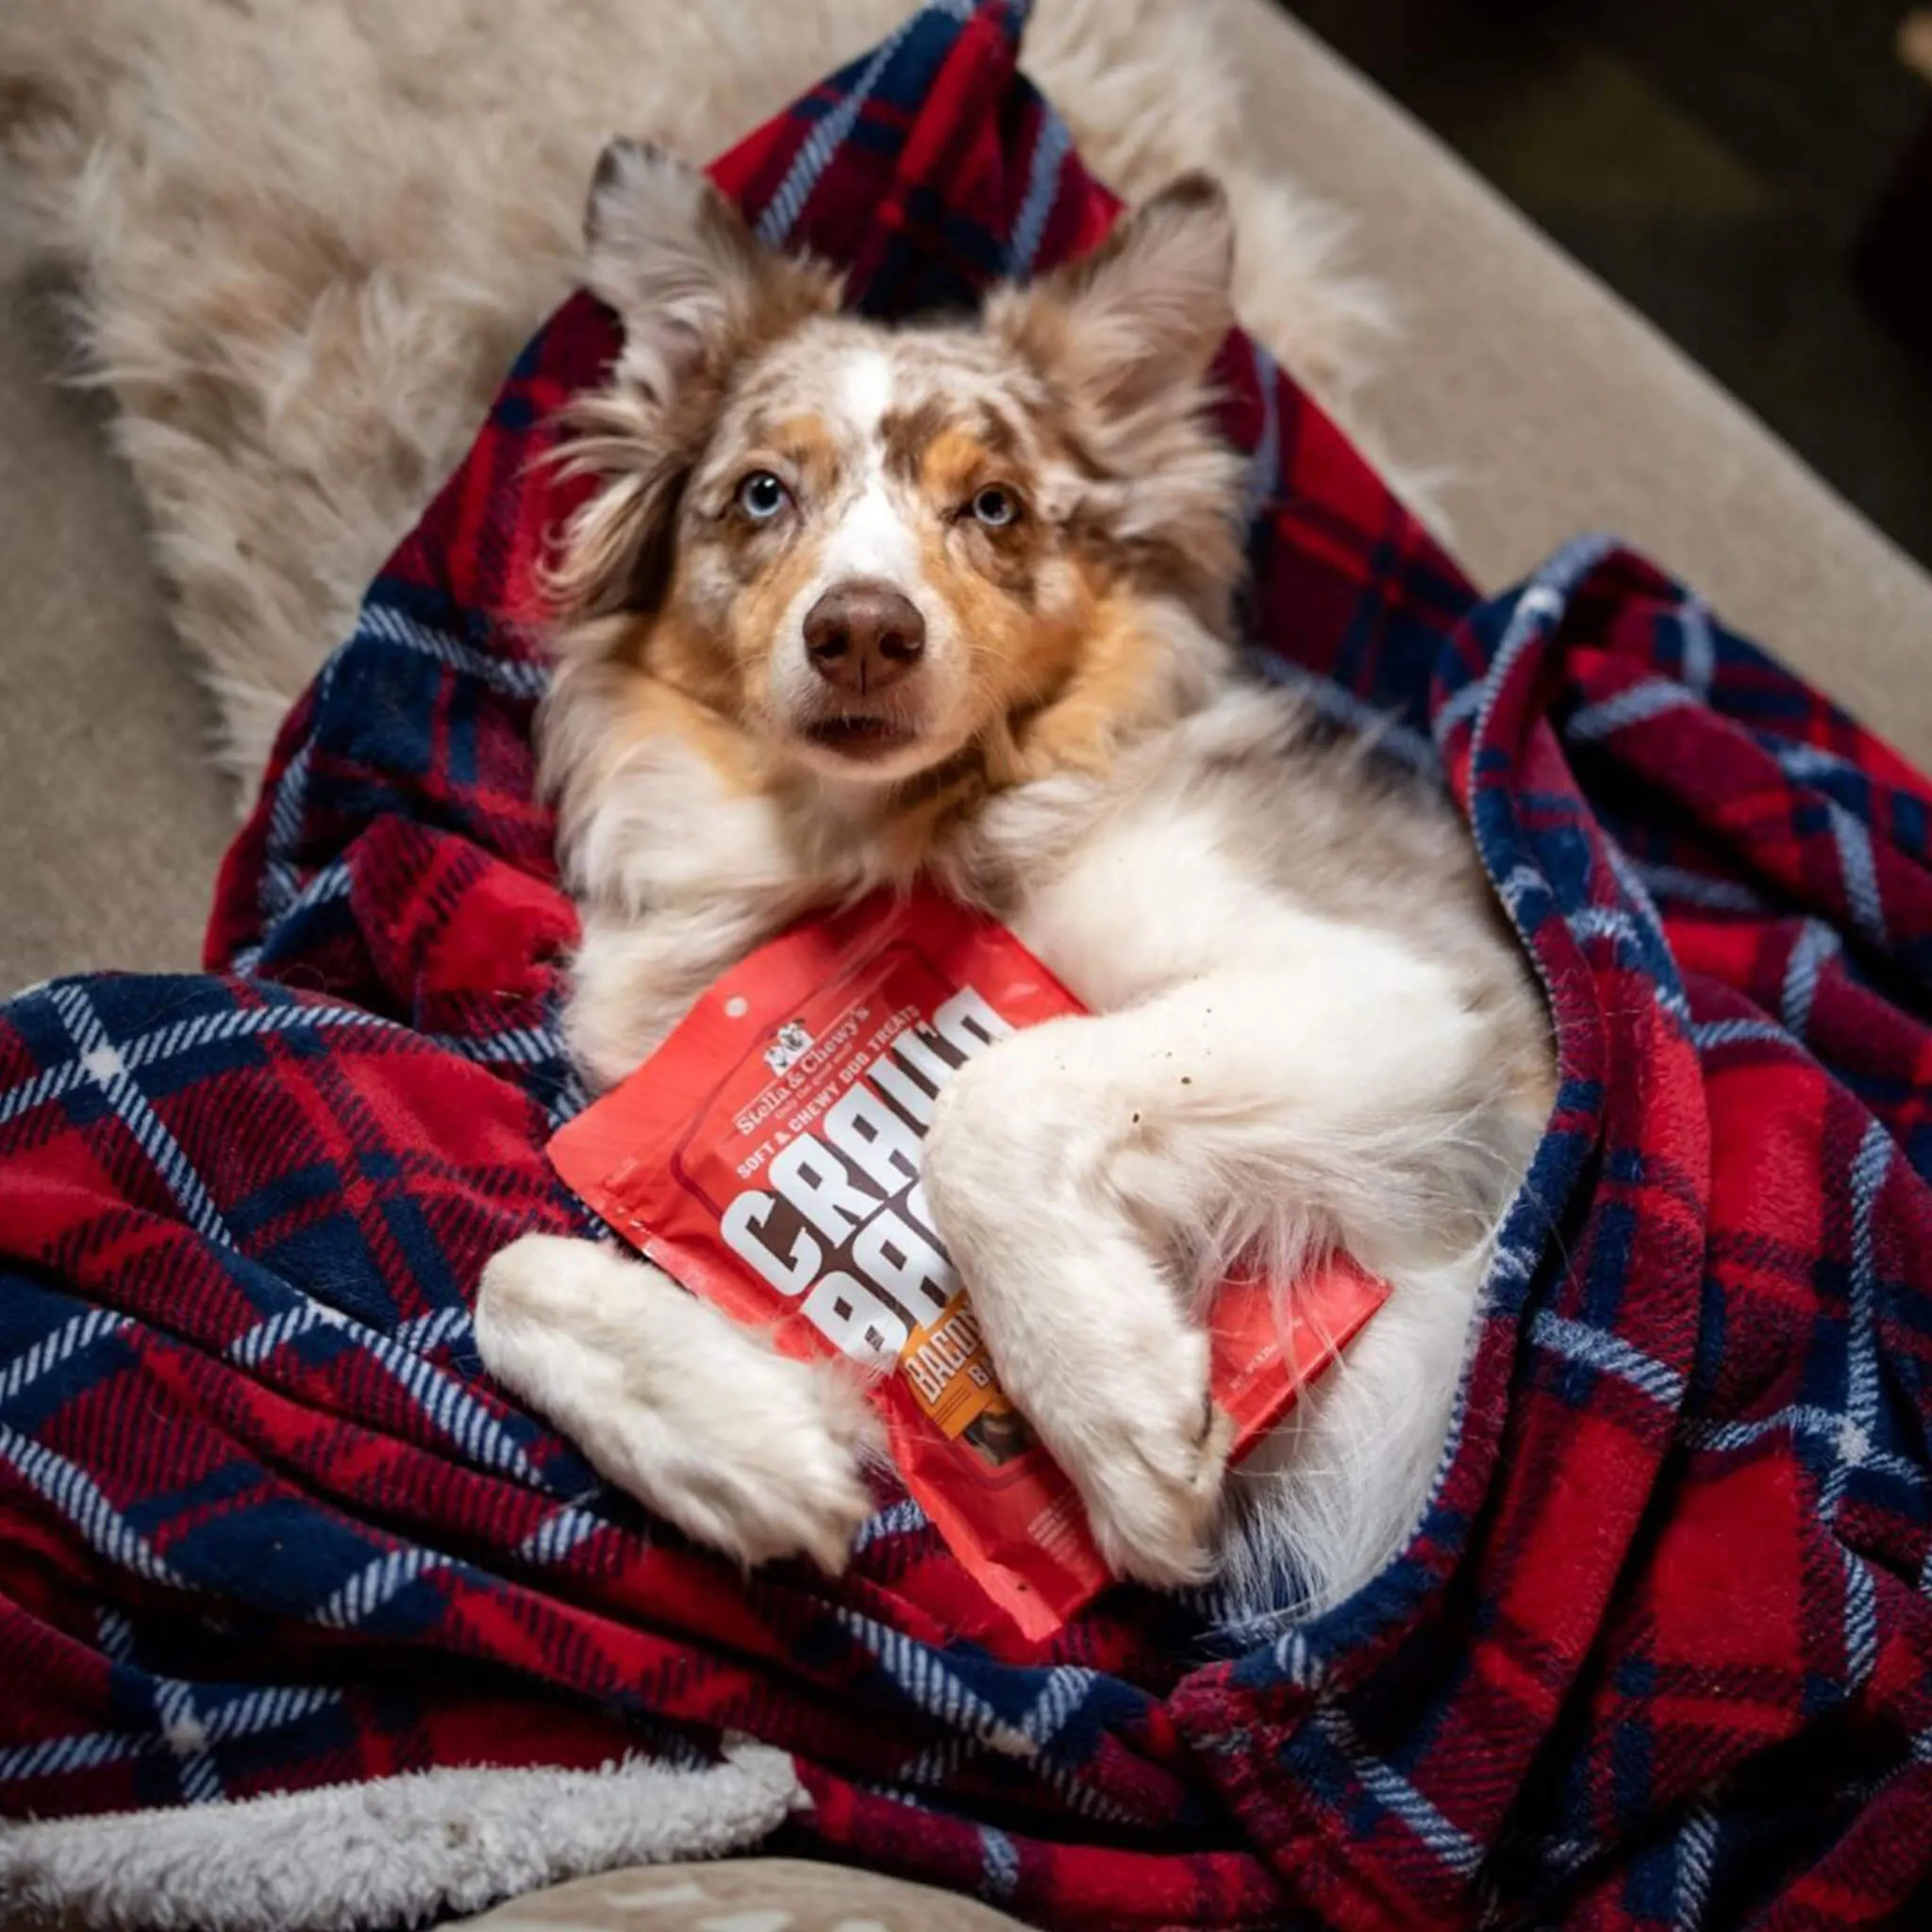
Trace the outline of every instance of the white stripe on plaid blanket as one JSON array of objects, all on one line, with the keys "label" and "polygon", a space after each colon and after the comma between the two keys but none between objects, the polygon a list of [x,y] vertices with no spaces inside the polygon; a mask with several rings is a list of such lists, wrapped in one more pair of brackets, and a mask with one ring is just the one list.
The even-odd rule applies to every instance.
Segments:
[{"label": "white stripe on plaid blanket", "polygon": [[[285,900],[276,895],[292,890],[292,872],[288,863],[299,835],[306,808],[307,783],[313,744],[312,737],[303,741],[285,768],[269,802],[269,832],[264,868],[258,905],[265,927],[285,909]],[[315,708],[319,710],[328,700],[340,660],[350,646],[348,641],[339,644],[320,669],[313,687]]]},{"label": "white stripe on plaid blanket", "polygon": [[1533,1344],[1593,1371],[1613,1374],[1660,1406],[1674,1410],[1681,1404],[1686,1387],[1680,1373],[1641,1351],[1621,1338],[1585,1323],[1544,1309],[1534,1316],[1528,1334]]},{"label": "white stripe on plaid blanket", "polygon": [[1781,994],[1781,1019],[1793,1035],[1802,1041],[1807,1035],[1820,975],[1825,964],[1843,951],[1840,934],[1820,920],[1807,920],[1789,957]]},{"label": "white stripe on plaid blanket", "polygon": [[[468,1385],[415,1351],[417,1346],[434,1346],[416,1338],[414,1345],[375,1330],[328,1305],[305,1298],[244,1332],[227,1346],[226,1355],[239,1365],[255,1371],[290,1341],[323,1325],[341,1330],[362,1357],[391,1375],[413,1400],[427,1420],[473,1460],[524,1479],[534,1479],[535,1470],[523,1449]],[[461,1310],[435,1310],[439,1324],[454,1313],[465,1326],[468,1319]]]},{"label": "white stripe on plaid blanket", "polygon": [[1928,1488],[1927,1473],[1900,1456],[1874,1447],[1868,1432],[1840,1410],[1819,1405],[1791,1404],[1768,1415],[1749,1420],[1718,1424],[1692,1420],[1681,1424],[1682,1435],[1690,1447],[1719,1454],[1744,1449],[1766,1438],[1788,1434],[1809,1437],[1853,1466],[1869,1469],[1919,1493]]},{"label": "white stripe on plaid blanket", "polygon": [[1870,829],[1866,823],[1834,800],[1826,800],[1826,811],[1839,855],[1841,878],[1850,910],[1863,936],[1883,951],[1890,951],[1890,942],[1877,878],[1874,854]]},{"label": "white stripe on plaid blanket", "polygon": [[1001,1755],[1025,1759],[1035,1755],[1036,1744],[927,1646],[864,1614],[842,1607],[833,1607],[834,1618],[867,1648],[914,1706],[957,1730],[964,1731]]},{"label": "white stripe on plaid blanket", "polygon": [[[125,1072],[142,1071],[194,1048],[233,1039],[318,1029],[363,1027],[406,1038],[417,1038],[397,1023],[349,1007],[288,1006],[225,1011],[175,1024],[119,1042],[101,1040]],[[87,1063],[88,1055],[77,1048],[75,1054],[0,1093],[0,1126],[61,1098],[80,1083],[98,1077]],[[70,990],[58,982],[17,998],[52,1001]]]},{"label": "white stripe on plaid blanket", "polygon": [[116,1508],[91,1477],[75,1464],[5,1424],[0,1424],[0,1458],[11,1464],[30,1485],[68,1519],[92,1547],[123,1568],[151,1581],[186,1589],[186,1582]]},{"label": "white stripe on plaid blanket", "polygon": [[8,1782],[63,1775],[130,1758],[156,1748],[158,1740],[148,1734],[103,1733],[76,1734],[0,1751],[0,1781]]},{"label": "white stripe on plaid blanket", "polygon": [[124,1064],[131,1073],[205,1046],[275,1033],[361,1027],[391,1034],[408,1034],[399,1024],[353,1008],[289,1005],[228,1010],[185,1021],[137,1037],[120,1048]]},{"label": "white stripe on plaid blanket", "polygon": [[1633,858],[1629,859],[1634,873],[1653,894],[1660,894],[1710,909],[1756,913],[1765,909],[1765,899],[1749,886],[1699,874],[1683,867]]},{"label": "white stripe on plaid blanket", "polygon": [[1017,218],[1009,254],[1009,270],[1016,278],[1030,275],[1058,194],[1061,173],[1072,145],[1070,130],[1058,115],[1048,111],[1041,120],[1030,163],[1028,187]]},{"label": "white stripe on plaid blanket", "polygon": [[1565,738],[1585,742],[1602,741],[1636,723],[1646,722],[1669,711],[1697,705],[1697,697],[1681,683],[1662,677],[1650,677],[1611,697],[1576,710],[1562,728]]},{"label": "white stripe on plaid blanket", "polygon": [[155,1707],[163,1743],[175,1761],[175,1769],[183,1797],[190,1803],[205,1804],[217,1801],[222,1795],[222,1783],[208,1746],[207,1732],[196,1714],[192,1688],[180,1680],[158,1677],[154,1682]]},{"label": "white stripe on plaid blanket", "polygon": [[919,16],[915,14],[891,33],[875,50],[848,94],[810,129],[781,183],[757,222],[757,233],[769,245],[782,247],[834,152],[841,145],[889,63],[916,25]]},{"label": "white stripe on plaid blanket", "polygon": [[1839,1455],[1827,1472],[1820,1495],[1820,1510],[1827,1524],[1834,1521],[1854,1469],[1867,1459],[1880,1421],[1881,1377],[1875,1345],[1878,1323],[1874,1224],[1877,1201],[1892,1165],[1896,1145],[1880,1121],[1870,1121],[1850,1168],[1851,1228],[1845,1406]]},{"label": "white stripe on plaid blanket", "polygon": [[562,1505],[546,1516],[518,1547],[516,1554],[522,1561],[543,1564],[560,1561],[606,1525],[601,1518],[573,1505]]},{"label": "white stripe on plaid blanket", "polygon": [[128,1325],[127,1319],[117,1311],[94,1307],[75,1317],[42,1339],[7,1367],[0,1378],[0,1406],[4,1406],[35,1381],[106,1335],[116,1333]]},{"label": "white stripe on plaid blanket", "polygon": [[453,1560],[436,1552],[418,1547],[390,1552],[368,1562],[311,1613],[311,1621],[327,1627],[348,1628],[359,1624],[423,1575],[436,1570],[455,1568]]},{"label": "white stripe on plaid blanket", "polygon": [[1262,431],[1247,467],[1244,482],[1244,522],[1252,525],[1281,484],[1277,473],[1280,450],[1280,426],[1276,363],[1265,348],[1251,340],[1248,346],[1251,363],[1258,389],[1262,410]]},{"label": "white stripe on plaid blanket", "polygon": [[550,685],[550,670],[541,662],[493,656],[442,629],[421,623],[396,608],[373,599],[364,606],[358,621],[358,634],[408,648],[515,697],[541,699]]},{"label": "white stripe on plaid blanket", "polygon": [[[248,1693],[199,1718],[184,1701],[191,1688],[173,1678],[154,1679],[154,1704],[168,1726],[189,1718],[209,1743],[260,1736],[341,1703],[341,1692],[321,1687],[275,1686]],[[0,1752],[0,1782],[57,1776],[172,1748],[164,1735],[154,1732],[81,1732]]]},{"label": "white stripe on plaid blanket", "polygon": [[82,1068],[98,1083],[135,1141],[183,1211],[191,1226],[206,1240],[226,1248],[234,1245],[225,1224],[190,1159],[125,1071],[125,1063],[79,984],[71,983],[54,988],[47,996],[80,1051]]},{"label": "white stripe on plaid blanket", "polygon": [[1344,1758],[1366,1791],[1391,1815],[1399,1820],[1453,1872],[1465,1876],[1476,1872],[1482,1862],[1482,1851],[1476,1842],[1446,1817],[1411,1782],[1364,1748],[1339,1705],[1319,1707],[1315,1716],[1316,1724]]},{"label": "white stripe on plaid blanket", "polygon": [[[43,1105],[58,1099],[88,1077],[75,1057],[42,1070],[30,1078],[0,1094],[0,1125],[4,1125]],[[46,990],[21,997],[45,998]]]}]

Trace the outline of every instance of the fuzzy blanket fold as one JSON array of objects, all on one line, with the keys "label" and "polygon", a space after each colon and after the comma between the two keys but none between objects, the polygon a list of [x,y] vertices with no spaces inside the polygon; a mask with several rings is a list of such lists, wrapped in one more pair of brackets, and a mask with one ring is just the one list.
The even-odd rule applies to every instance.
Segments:
[{"label": "fuzzy blanket fold", "polygon": [[[1214,1605],[1115,1591],[1048,1647],[1024,1646],[966,1583],[904,1496],[885,1492],[846,1580],[777,1568],[746,1583],[598,1486],[577,1455],[481,1377],[466,1310],[483,1259],[516,1232],[583,1225],[541,1150],[578,1100],[553,1023],[571,920],[532,791],[533,566],[561,505],[530,468],[558,404],[612,353],[609,319],[579,299],[520,358],[466,461],[372,588],[358,626],[288,722],[258,807],[225,867],[203,976],[60,981],[0,1009],[0,1812],[67,1819],[319,1790],[410,1770],[708,1764],[729,1730],[791,1752],[815,1804],[791,1828],[829,1854],[977,1891],[1037,1922],[1104,1926],[1548,1923],[1625,1925],[1893,1924],[1932,1879],[1932,786],[1638,559],[1600,541],[1573,545],[1518,591],[1485,604],[1314,407],[1242,337],[1224,352],[1227,432],[1253,455],[1250,628],[1265,672],[1295,680],[1342,723],[1392,710],[1389,754],[1442,771],[1550,994],[1561,1045],[1561,1099],[1490,1284],[1451,1452],[1412,1546],[1362,1595],[1314,1624],[1213,1637]],[[1014,65],[1018,8],[936,6],[717,164],[762,229],[851,263],[857,296],[879,313],[944,301],[1091,245],[1115,211]],[[0,1890],[58,1879],[28,1834],[0,1825]]]}]

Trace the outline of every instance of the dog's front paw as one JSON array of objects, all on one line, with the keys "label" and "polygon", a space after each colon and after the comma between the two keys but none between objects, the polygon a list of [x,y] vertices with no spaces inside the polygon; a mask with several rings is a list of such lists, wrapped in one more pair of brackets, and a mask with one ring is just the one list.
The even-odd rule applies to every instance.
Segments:
[{"label": "dog's front paw", "polygon": [[1097,1547],[1114,1574],[1161,1588],[1203,1583],[1214,1568],[1214,1537],[1232,1429],[1227,1418],[1208,1397],[1206,1338],[1189,1332],[1184,1348],[1160,1359],[1109,1363],[1105,1373],[1090,1377],[1082,1396],[1062,1404],[1054,1432],[1060,1460],[1084,1497]]},{"label": "dog's front paw", "polygon": [[[618,1420],[619,1457],[628,1472],[604,1471],[695,1540],[749,1566],[806,1556],[829,1575],[842,1572],[857,1532],[871,1512],[872,1499],[864,1475],[864,1457],[875,1440],[874,1417],[862,1396],[836,1368],[798,1361],[756,1345],[726,1377],[701,1388],[694,1382],[675,1422],[659,1413],[640,1413]],[[682,1436],[675,1450],[666,1455],[667,1427]]]},{"label": "dog's front paw", "polygon": [[955,1074],[941,1098],[924,1153],[924,1174],[928,1202],[971,1297],[1002,1384],[1081,1493],[1100,1552],[1116,1574],[1160,1587],[1203,1582],[1214,1569],[1213,1537],[1228,1445],[1228,1428],[1208,1401],[1208,1338],[1182,1316],[1174,1290],[1106,1179],[1120,1124],[1139,1116],[1093,1097],[1088,1019],[1051,1021],[1003,1042]]},{"label": "dog's front paw", "polygon": [[877,1433],[871,1408],[851,1377],[833,1365],[787,1358],[651,1267],[591,1242],[531,1236],[497,1255],[485,1269],[475,1307],[477,1345],[490,1373],[569,1436],[599,1474],[700,1542],[748,1566],[801,1555],[836,1574],[872,1507],[863,1463]]}]

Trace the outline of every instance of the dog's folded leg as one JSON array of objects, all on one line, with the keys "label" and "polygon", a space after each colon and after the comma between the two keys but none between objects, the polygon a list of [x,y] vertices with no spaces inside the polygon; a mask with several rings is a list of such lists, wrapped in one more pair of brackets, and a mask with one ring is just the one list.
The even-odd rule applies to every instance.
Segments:
[{"label": "dog's folded leg", "polygon": [[861,1464],[874,1435],[871,1409],[852,1377],[832,1365],[791,1360],[683,1290],[655,1267],[591,1241],[529,1235],[497,1255],[484,1270],[475,1316],[478,1349],[490,1374],[569,1436],[600,1473],[694,1539],[748,1565],[803,1554],[832,1574],[841,1569],[871,1504]]},{"label": "dog's folded leg", "polygon": [[1128,1117],[1117,1118],[1101,1067],[1116,1020],[1081,1018],[1050,1023],[1009,1040],[957,1074],[943,1093],[924,1151],[924,1187],[938,1225],[971,1293],[1003,1384],[1081,1492],[1101,1553],[1115,1573],[1164,1587],[1204,1580],[1226,1449],[1225,1434],[1208,1397],[1208,1340],[1188,1319],[1144,1233],[1108,1183],[1108,1168]]},{"label": "dog's folded leg", "polygon": [[[925,1186],[938,1225],[971,1293],[1002,1381],[1082,1492],[1103,1554],[1121,1574],[1160,1583],[1201,1575],[1217,1513],[1224,1445],[1208,1425],[1208,1346],[1186,1307],[1203,1273],[1257,1249],[1290,1277],[1309,1251],[1337,1242],[1393,1279],[1413,1274],[1478,1232],[1535,1126],[1509,1125],[1497,1103],[1484,1029],[1447,974],[1368,935],[1342,933],[1310,958],[1270,971],[1217,974],[1113,1014],[1055,1021],[1006,1041],[956,1074],[941,1100],[926,1150]],[[1452,1391],[1464,1306],[1424,1367]],[[1374,1457],[1333,1480],[1344,1512],[1374,1479]],[[1389,1429],[1439,1427],[1434,1405]]]}]

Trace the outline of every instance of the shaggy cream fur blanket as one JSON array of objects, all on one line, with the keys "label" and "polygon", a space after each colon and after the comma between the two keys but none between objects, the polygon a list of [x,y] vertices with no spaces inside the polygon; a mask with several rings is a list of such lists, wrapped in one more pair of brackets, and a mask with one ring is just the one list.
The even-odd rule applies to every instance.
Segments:
[{"label": "shaggy cream fur blanket", "polygon": [[[280,718],[350,621],[364,584],[464,448],[510,357],[574,282],[585,187],[600,145],[617,130],[648,135],[694,158],[708,157],[898,22],[913,0],[46,0],[0,11],[0,135],[35,242],[75,273],[81,375],[113,392],[119,441],[144,494],[181,637],[203,669],[219,706],[223,764],[245,789],[258,773]],[[1256,0],[1041,0],[1026,41],[1027,69],[1068,116],[1096,174],[1133,199],[1186,167],[1209,167],[1229,184],[1242,240],[1238,298],[1244,319],[1332,406],[1344,405],[1380,316],[1374,292],[1337,270],[1338,219],[1243,160],[1241,82],[1220,56],[1222,8]]]}]

